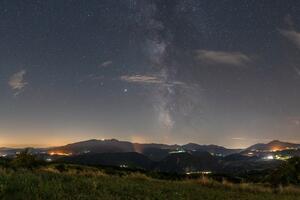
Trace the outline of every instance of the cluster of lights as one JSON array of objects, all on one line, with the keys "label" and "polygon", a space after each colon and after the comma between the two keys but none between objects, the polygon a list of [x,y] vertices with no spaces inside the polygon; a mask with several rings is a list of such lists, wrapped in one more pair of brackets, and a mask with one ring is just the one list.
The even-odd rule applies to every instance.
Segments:
[{"label": "cluster of lights", "polygon": [[272,156],[274,155],[268,155],[268,156],[264,158],[267,160],[275,160],[273,159],[280,160],[287,160],[291,158],[291,156],[284,156],[278,155]]},{"label": "cluster of lights", "polygon": [[280,160],[287,160],[291,158],[291,156],[285,156],[275,155],[275,159]]},{"label": "cluster of lights", "polygon": [[[254,153],[268,153],[273,152],[271,153],[278,152],[285,150],[296,150],[300,148],[286,147],[274,146],[276,147],[272,147],[272,149],[268,150],[267,150],[251,149],[250,152],[247,153],[248,156],[252,156],[256,154]],[[272,159],[270,156],[266,156],[268,157],[265,157],[265,159]],[[281,156],[280,159],[282,158]],[[273,158],[273,160],[274,159],[276,158]]]},{"label": "cluster of lights", "polygon": [[59,151],[52,151],[54,152],[50,152],[48,153],[52,156],[56,155],[61,156],[68,156],[72,155],[72,153],[68,153]]},{"label": "cluster of lights", "polygon": [[187,151],[181,150],[176,150],[178,151],[174,151],[168,152],[171,154],[181,153],[185,153]]},{"label": "cluster of lights", "polygon": [[270,155],[265,158],[268,160],[273,160],[274,158],[274,156]]},{"label": "cluster of lights", "polygon": [[193,172],[186,172],[187,175],[196,174],[200,174],[207,175],[213,173],[210,171],[197,171]]}]

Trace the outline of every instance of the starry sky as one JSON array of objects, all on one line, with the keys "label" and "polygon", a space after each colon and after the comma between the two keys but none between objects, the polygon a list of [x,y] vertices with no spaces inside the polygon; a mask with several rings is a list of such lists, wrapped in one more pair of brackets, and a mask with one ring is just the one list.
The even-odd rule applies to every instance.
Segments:
[{"label": "starry sky", "polygon": [[276,139],[300,143],[300,1],[294,0],[121,0],[0,0],[0,146],[51,146],[89,139],[113,138],[137,142],[186,143],[217,144],[234,148],[245,147],[251,144]]}]

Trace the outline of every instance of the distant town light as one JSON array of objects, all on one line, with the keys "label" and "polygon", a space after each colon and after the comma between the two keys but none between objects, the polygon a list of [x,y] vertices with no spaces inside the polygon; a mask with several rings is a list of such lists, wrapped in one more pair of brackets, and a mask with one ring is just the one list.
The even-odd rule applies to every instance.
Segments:
[{"label": "distant town light", "polygon": [[273,160],[275,158],[271,155],[270,155],[266,157],[266,159],[271,160]]},{"label": "distant town light", "polygon": [[54,152],[50,152],[48,153],[52,156],[56,155],[61,156],[69,156],[73,154],[71,153],[69,153],[57,151],[52,151]]},{"label": "distant town light", "polygon": [[207,175],[213,173],[210,171],[193,171],[189,172],[186,172],[187,175],[196,174],[200,174]]}]

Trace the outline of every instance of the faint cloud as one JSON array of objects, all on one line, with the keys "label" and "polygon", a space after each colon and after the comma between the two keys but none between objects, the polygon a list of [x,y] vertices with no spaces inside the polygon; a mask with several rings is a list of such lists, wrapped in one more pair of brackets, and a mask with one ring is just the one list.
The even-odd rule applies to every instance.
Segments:
[{"label": "faint cloud", "polygon": [[300,69],[296,67],[294,67],[294,69],[297,75],[300,76]]},{"label": "faint cloud", "polygon": [[197,59],[210,64],[221,64],[238,66],[242,66],[246,64],[252,60],[246,55],[240,52],[226,52],[222,51],[202,50],[197,50],[196,53],[196,57]]},{"label": "faint cloud", "polygon": [[234,138],[231,139],[233,140],[246,140],[246,138],[236,137]]},{"label": "faint cloud", "polygon": [[288,118],[288,123],[292,125],[299,126],[300,126],[300,118],[298,117],[294,117],[292,118]]},{"label": "faint cloud", "polygon": [[286,24],[291,27],[295,26],[294,25],[294,22],[291,15],[289,14],[287,14],[284,18],[284,20],[285,24]]},{"label": "faint cloud", "polygon": [[151,75],[134,75],[130,76],[126,75],[124,75],[120,77],[120,80],[131,83],[144,84],[159,84],[167,86],[172,86],[179,85],[183,86],[187,85],[183,82],[179,81],[165,81],[163,78],[163,77]]},{"label": "faint cloud", "polygon": [[100,80],[104,80],[104,76],[102,75],[90,74],[85,77],[89,80],[99,81]]},{"label": "faint cloud", "polygon": [[107,60],[109,61],[106,61],[100,64],[102,65],[98,66],[101,68],[103,67],[107,67],[111,65],[112,65],[113,62],[111,60]]},{"label": "faint cloud", "polygon": [[13,91],[15,91],[15,95],[16,95],[20,94],[28,83],[25,80],[26,70],[22,70],[18,72],[17,72],[10,77],[8,83],[8,84]]},{"label": "faint cloud", "polygon": [[162,79],[161,81],[158,77],[154,76],[140,75],[136,75],[130,76],[125,75],[120,77],[120,79],[123,81],[135,83],[144,83],[155,84],[162,83]]},{"label": "faint cloud", "polygon": [[230,138],[233,139],[231,140],[244,141],[253,141],[260,142],[265,141],[263,142],[267,141],[271,141],[274,139],[266,138],[249,138],[239,137]]},{"label": "faint cloud", "polygon": [[280,33],[285,37],[292,42],[299,48],[300,48],[300,32],[298,32],[294,30],[279,30]]}]

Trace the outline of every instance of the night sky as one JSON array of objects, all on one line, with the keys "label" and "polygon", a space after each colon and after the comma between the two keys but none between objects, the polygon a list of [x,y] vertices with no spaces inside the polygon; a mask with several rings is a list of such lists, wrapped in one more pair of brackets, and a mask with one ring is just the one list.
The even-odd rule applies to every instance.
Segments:
[{"label": "night sky", "polygon": [[0,0],[0,146],[50,146],[90,139],[113,138],[137,142],[186,143],[217,144],[229,147],[245,147],[256,142],[267,142],[274,139],[300,143],[300,0],[294,0],[43,0]]}]

